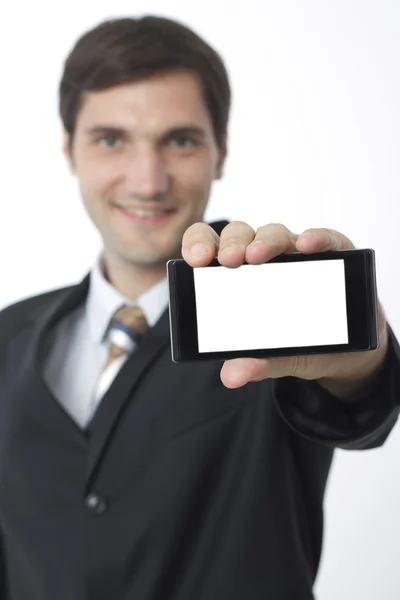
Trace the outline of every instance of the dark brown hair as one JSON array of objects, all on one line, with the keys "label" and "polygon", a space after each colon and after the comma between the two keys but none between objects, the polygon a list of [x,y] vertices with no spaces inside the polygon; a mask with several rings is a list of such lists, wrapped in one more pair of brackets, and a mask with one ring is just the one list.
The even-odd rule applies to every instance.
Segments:
[{"label": "dark brown hair", "polygon": [[197,75],[201,84],[206,105],[209,111],[217,144],[220,148],[226,135],[231,101],[231,91],[227,71],[219,54],[194,32],[184,25],[168,18],[153,16],[147,16],[140,18],[128,18],[109,20],[100,24],[79,38],[65,61],[59,92],[59,106],[60,114],[65,130],[73,137],[77,117],[86,92],[103,90],[118,85],[132,82],[148,77],[159,72],[186,69]]}]

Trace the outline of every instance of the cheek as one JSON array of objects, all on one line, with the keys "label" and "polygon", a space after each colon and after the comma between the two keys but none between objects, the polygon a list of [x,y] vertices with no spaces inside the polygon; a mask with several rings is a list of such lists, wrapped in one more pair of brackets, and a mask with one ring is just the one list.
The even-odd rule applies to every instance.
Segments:
[{"label": "cheek", "polygon": [[[179,191],[182,198],[185,198],[190,201],[198,201],[205,196],[207,196],[212,182],[212,170],[208,164],[202,164],[198,162],[191,164],[184,164],[180,165],[181,168],[174,174],[173,181],[174,179],[177,187],[179,187]],[[203,198],[206,202],[207,197]]]},{"label": "cheek", "polygon": [[82,165],[78,175],[81,187],[82,190],[87,197],[100,196],[106,196],[115,185],[117,179],[117,175],[115,169],[111,168],[110,164],[99,164],[99,162],[93,163],[88,162],[86,165]]}]

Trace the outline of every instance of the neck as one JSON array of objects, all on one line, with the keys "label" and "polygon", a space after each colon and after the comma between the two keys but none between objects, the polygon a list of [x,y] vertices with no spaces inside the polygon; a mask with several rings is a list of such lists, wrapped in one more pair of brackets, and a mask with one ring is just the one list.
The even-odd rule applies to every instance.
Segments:
[{"label": "neck", "polygon": [[141,295],[162,280],[166,275],[166,268],[164,264],[157,267],[142,267],[120,261],[110,256],[103,252],[101,263],[103,274],[113,287],[130,300],[135,300]]}]

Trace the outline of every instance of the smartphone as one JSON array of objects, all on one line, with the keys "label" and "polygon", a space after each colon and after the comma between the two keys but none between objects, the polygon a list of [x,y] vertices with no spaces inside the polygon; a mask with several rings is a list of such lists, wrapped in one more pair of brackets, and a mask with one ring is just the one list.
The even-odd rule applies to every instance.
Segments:
[{"label": "smartphone", "polygon": [[236,268],[221,266],[216,258],[206,267],[193,268],[183,259],[168,260],[167,273],[169,291],[169,309],[172,361],[177,362],[212,360],[224,360],[241,357],[271,357],[366,351],[379,348],[378,307],[375,260],[375,252],[371,249],[353,249],[310,254],[284,253],[260,265],[244,264]]}]

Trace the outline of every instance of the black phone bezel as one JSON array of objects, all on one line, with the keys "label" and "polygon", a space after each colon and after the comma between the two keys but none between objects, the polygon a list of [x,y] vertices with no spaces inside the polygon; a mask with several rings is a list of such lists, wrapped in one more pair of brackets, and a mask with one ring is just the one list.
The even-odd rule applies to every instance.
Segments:
[{"label": "black phone bezel", "polygon": [[[348,250],[330,251],[305,255],[299,252],[281,254],[268,261],[272,263],[329,260],[343,259],[345,268],[346,303],[348,319],[348,344],[320,346],[310,346],[297,348],[260,349],[236,351],[198,353],[197,318],[193,269],[184,259],[169,260],[166,265],[169,291],[169,309],[172,361],[177,362],[212,360],[225,360],[242,357],[266,358],[271,357],[363,351],[379,348],[378,317],[378,304],[376,284],[375,251],[371,249],[352,249]],[[206,268],[221,268],[220,262],[215,258]]]}]

